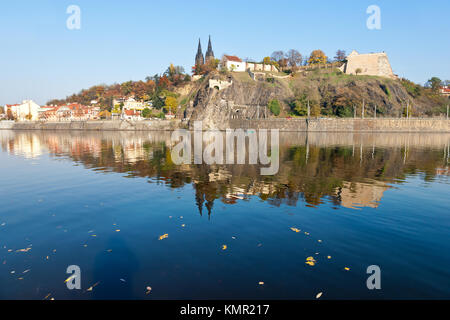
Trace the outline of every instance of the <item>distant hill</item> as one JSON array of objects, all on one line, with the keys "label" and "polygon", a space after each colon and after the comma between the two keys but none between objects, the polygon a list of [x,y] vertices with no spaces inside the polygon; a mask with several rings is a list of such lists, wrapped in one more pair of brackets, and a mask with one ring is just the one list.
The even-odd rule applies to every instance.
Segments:
[{"label": "distant hill", "polygon": [[[371,118],[376,110],[378,117],[399,117],[406,114],[406,107],[409,103],[409,116],[437,116],[445,114],[449,99],[443,97],[431,89],[423,87],[405,79],[395,80],[382,77],[344,74],[336,68],[303,70],[294,75],[278,74],[278,78],[267,74],[263,81],[253,80],[247,72],[211,72],[198,81],[191,81],[191,77],[180,72],[170,73],[170,67],[164,75],[146,78],[146,81],[131,81],[120,84],[95,86],[61,100],[51,100],[48,104],[62,104],[75,102],[88,105],[95,99],[103,109],[111,110],[114,97],[133,96],[139,100],[152,100],[155,108],[165,110],[165,100],[167,96],[177,97],[179,117],[186,116],[193,119],[213,119],[212,123],[226,121],[230,115],[225,112],[224,101],[242,107],[240,116],[245,118],[254,117],[256,113],[254,108],[260,108],[259,117],[265,110],[264,117],[299,117],[306,116],[309,104],[312,116],[343,117],[353,117],[356,109],[356,116],[361,117],[363,102],[365,106],[364,115]],[[208,87],[210,78],[225,81],[232,79],[233,83],[230,87],[220,91]],[[280,112],[267,112],[269,103],[279,105]]]}]

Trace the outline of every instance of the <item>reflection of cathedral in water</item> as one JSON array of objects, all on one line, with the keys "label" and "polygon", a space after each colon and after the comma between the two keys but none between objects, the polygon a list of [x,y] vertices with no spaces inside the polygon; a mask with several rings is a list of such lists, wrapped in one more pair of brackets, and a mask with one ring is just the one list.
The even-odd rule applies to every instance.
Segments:
[{"label": "reflection of cathedral in water", "polygon": [[151,132],[141,133],[119,132],[23,132],[1,131],[0,136],[0,145],[2,151],[28,158],[34,158],[46,153],[58,157],[68,157],[90,169],[100,168],[104,171],[127,173],[132,176],[156,179],[171,188],[178,188],[192,184],[195,193],[194,200],[200,214],[212,214],[216,200],[229,206],[256,197],[274,206],[298,206],[300,201],[309,206],[317,207],[326,202],[338,206],[351,209],[366,207],[377,208],[390,185],[401,182],[405,175],[420,173],[426,180],[448,177],[448,160],[450,135],[433,135],[433,140],[425,135],[369,135],[329,135],[330,142],[324,134],[288,134],[280,136],[280,170],[276,176],[260,176],[258,166],[244,165],[187,165],[177,166],[172,163],[170,154],[171,132]]}]

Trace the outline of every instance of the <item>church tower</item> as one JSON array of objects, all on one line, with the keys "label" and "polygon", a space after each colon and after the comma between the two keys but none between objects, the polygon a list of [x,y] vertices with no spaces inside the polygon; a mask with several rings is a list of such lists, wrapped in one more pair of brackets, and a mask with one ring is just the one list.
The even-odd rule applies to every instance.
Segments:
[{"label": "church tower", "polygon": [[212,47],[211,41],[211,37],[209,36],[208,50],[207,50],[205,58],[205,63],[207,63],[211,61],[214,61],[215,57],[214,58],[214,53]]},{"label": "church tower", "polygon": [[204,63],[204,57],[202,51],[200,40],[199,38],[198,50],[195,59],[195,65],[203,65]]}]

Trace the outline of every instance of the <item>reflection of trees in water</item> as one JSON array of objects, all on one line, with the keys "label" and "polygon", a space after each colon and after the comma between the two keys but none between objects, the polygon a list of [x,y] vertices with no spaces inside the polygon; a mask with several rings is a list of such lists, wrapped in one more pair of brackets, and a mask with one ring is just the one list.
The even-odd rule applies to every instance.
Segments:
[{"label": "reflection of trees in water", "polygon": [[[440,149],[433,147],[410,147],[406,144],[396,144],[396,140],[389,136],[390,146],[378,148],[374,144],[352,143],[348,145],[330,146],[323,142],[323,136],[289,141],[285,137],[280,148],[280,170],[276,176],[260,176],[260,166],[242,165],[187,165],[177,166],[172,162],[167,137],[163,139],[136,138],[126,139],[126,134],[117,139],[93,135],[70,136],[57,133],[47,134],[34,135],[32,140],[18,134],[1,139],[2,149],[13,150],[23,147],[30,148],[29,141],[36,141],[46,146],[50,153],[56,156],[67,156],[90,169],[109,172],[127,173],[127,177],[143,177],[150,178],[149,182],[163,183],[171,188],[179,188],[191,183],[195,190],[195,201],[201,215],[206,211],[210,216],[215,201],[219,199],[225,204],[233,204],[254,195],[274,206],[287,205],[296,206],[300,198],[310,206],[317,206],[327,200],[334,204],[352,207],[356,203],[365,206],[381,199],[383,192],[389,188],[385,183],[401,183],[408,175],[422,173],[426,182],[435,179],[437,169],[447,167],[447,163]],[[307,140],[321,141],[315,145]],[[23,145],[23,141],[27,141],[27,146]]]}]

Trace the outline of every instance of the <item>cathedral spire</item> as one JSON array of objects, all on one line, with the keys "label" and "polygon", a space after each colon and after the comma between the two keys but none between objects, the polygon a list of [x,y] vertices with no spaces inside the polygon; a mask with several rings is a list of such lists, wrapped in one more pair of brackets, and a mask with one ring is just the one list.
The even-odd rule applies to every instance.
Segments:
[{"label": "cathedral spire", "polygon": [[214,57],[214,53],[212,47],[211,40],[211,36],[209,36],[208,49],[206,53],[206,55],[205,57],[206,63],[215,59]]},{"label": "cathedral spire", "polygon": [[204,63],[204,57],[202,52],[201,43],[200,39],[199,38],[198,49],[195,59],[195,65],[203,65]]}]

